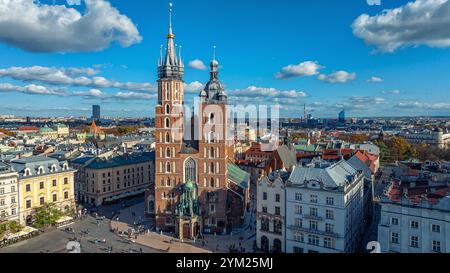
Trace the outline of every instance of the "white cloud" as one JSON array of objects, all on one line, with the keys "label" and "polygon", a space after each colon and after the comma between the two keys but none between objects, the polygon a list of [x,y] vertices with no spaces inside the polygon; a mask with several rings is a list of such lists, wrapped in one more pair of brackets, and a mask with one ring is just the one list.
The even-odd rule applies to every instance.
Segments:
[{"label": "white cloud", "polygon": [[12,67],[4,69],[0,69],[0,77],[8,77],[17,80],[27,82],[37,82],[54,85],[74,86],[98,88],[115,88],[129,91],[150,92],[156,91],[156,87],[149,83],[119,82],[110,80],[101,76],[89,77],[85,77],[95,75],[99,73],[99,71],[91,68],[55,68],[36,66],[31,67]]},{"label": "white cloud", "polygon": [[[109,47],[112,43],[117,42],[123,47],[128,47],[136,43],[140,43],[142,39],[137,28],[127,16],[123,15],[106,0],[84,0],[86,10],[83,15],[75,9],[64,5],[50,5],[31,0],[0,0],[0,42],[32,52],[79,52],[98,51]],[[72,1],[68,4],[75,4],[79,1]]]},{"label": "white cloud", "polygon": [[19,86],[7,83],[0,83],[0,92],[18,92],[26,94],[46,95],[67,96],[68,94],[65,90],[57,89],[53,89],[43,86],[32,84],[24,86]]},{"label": "white cloud", "polygon": [[184,85],[184,89],[186,93],[198,93],[203,89],[204,85],[198,81],[195,81],[188,84],[185,83]]},{"label": "white cloud", "polygon": [[153,94],[149,94],[132,92],[119,92],[112,97],[118,99],[131,100],[143,100],[141,99],[148,100],[155,99],[157,95]]},{"label": "white cloud", "polygon": [[282,68],[281,72],[278,72],[275,76],[276,79],[287,79],[291,78],[309,76],[313,76],[319,74],[319,70],[323,67],[316,62],[311,61],[307,61],[296,65],[291,64],[287,66]]},{"label": "white cloud", "polygon": [[356,78],[356,73],[351,73],[344,71],[336,71],[338,72],[334,72],[328,75],[322,74],[318,76],[318,79],[329,83],[345,83],[351,80],[355,80]]},{"label": "white cloud", "polygon": [[229,93],[230,97],[236,97],[259,98],[275,98],[273,97],[282,98],[302,98],[307,96],[305,92],[301,91],[294,90],[290,90],[284,91],[273,88],[269,88],[250,86],[248,88],[231,91]]},{"label": "white cloud", "polygon": [[384,81],[383,79],[379,77],[374,76],[372,77],[367,81],[370,83],[379,83]]},{"label": "white cloud", "polygon": [[192,68],[193,69],[201,70],[205,70],[207,69],[206,65],[203,63],[204,62],[198,59],[194,59],[196,60],[193,60],[188,63],[188,67]]},{"label": "white cloud", "polygon": [[450,110],[450,103],[432,103],[416,101],[407,101],[405,102],[399,102],[396,106],[400,108],[408,109],[412,109],[435,110]]},{"label": "white cloud", "polygon": [[393,90],[382,91],[383,94],[388,94],[397,95],[401,94],[401,91],[397,89]]},{"label": "white cloud", "polygon": [[383,52],[393,52],[400,48],[412,46],[426,45],[430,47],[434,47],[443,48],[450,47],[450,1],[446,0],[417,0],[408,3],[398,8],[386,10],[379,14],[374,16],[363,14],[356,19],[352,25],[354,35],[364,40],[367,44],[375,46],[379,50]]}]

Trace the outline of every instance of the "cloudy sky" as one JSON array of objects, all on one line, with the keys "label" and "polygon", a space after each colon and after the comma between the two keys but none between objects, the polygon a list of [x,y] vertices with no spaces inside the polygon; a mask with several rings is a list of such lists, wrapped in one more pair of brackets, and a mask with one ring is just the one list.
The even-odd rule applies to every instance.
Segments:
[{"label": "cloudy sky", "polygon": [[[209,78],[208,71],[213,45],[217,46],[217,57],[221,65],[220,77],[225,85],[232,103],[273,105],[279,103],[284,117],[302,117],[304,103],[316,117],[334,117],[344,108],[350,116],[450,115],[450,71],[450,0],[405,0],[387,1],[365,0],[344,1],[340,0],[215,0],[174,0],[174,29],[177,44],[181,45],[186,69],[186,90],[189,104]],[[24,116],[90,116],[91,104],[101,104],[104,116],[154,116],[156,73],[160,45],[164,44],[167,31],[167,0],[146,1],[134,0],[0,0],[0,114],[12,114]]]}]

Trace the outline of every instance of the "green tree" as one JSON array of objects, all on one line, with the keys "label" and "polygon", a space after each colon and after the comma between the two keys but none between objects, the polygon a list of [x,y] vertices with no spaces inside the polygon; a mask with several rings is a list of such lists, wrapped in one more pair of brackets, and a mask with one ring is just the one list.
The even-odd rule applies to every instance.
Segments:
[{"label": "green tree", "polygon": [[56,223],[60,218],[64,216],[64,213],[57,208],[54,204],[48,203],[43,206],[36,209],[35,218],[35,220],[33,224],[33,227],[38,228],[38,229],[56,225]]}]

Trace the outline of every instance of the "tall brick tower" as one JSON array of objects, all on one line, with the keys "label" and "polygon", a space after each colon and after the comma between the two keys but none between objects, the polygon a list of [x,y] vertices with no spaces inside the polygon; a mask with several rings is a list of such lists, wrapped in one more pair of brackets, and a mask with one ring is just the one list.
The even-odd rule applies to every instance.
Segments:
[{"label": "tall brick tower", "polygon": [[184,80],[184,67],[180,54],[176,57],[172,27],[172,4],[169,8],[169,31],[166,51],[163,57],[163,47],[158,67],[158,103],[156,107],[156,145],[155,166],[156,167],[154,197],[149,190],[147,196],[148,207],[154,209],[156,227],[167,232],[174,232],[181,238],[192,238],[202,232],[221,233],[227,230],[230,231],[233,225],[242,224],[245,205],[248,198],[248,186],[249,176],[233,164],[233,141],[227,138],[228,123],[227,110],[228,98],[223,85],[219,80],[219,64],[216,59],[214,49],[214,56],[211,62],[210,79],[199,95],[198,106],[198,111],[189,117],[184,117]]},{"label": "tall brick tower", "polygon": [[184,95],[184,66],[181,56],[181,48],[178,58],[176,55],[174,43],[175,36],[172,30],[172,5],[170,2],[169,7],[169,27],[165,57],[163,55],[163,48],[161,47],[160,59],[158,66],[158,103],[156,107],[156,135],[156,145],[155,166],[156,170],[155,181],[155,206],[156,226],[162,229],[170,229],[175,225],[173,212],[176,204],[176,193],[174,189],[183,182],[182,173],[182,164],[180,154],[182,145],[184,121],[183,113]]}]

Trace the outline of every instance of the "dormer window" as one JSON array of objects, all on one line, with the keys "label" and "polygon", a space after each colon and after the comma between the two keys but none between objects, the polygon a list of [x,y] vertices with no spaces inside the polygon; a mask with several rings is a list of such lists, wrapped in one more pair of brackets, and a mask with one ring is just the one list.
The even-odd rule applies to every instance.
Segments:
[{"label": "dormer window", "polygon": [[38,170],[38,175],[44,174],[44,168],[43,167],[39,167]]},{"label": "dormer window", "polygon": [[51,172],[56,172],[57,170],[55,165],[52,165],[51,170]]},{"label": "dormer window", "polygon": [[30,176],[31,174],[31,173],[30,169],[26,169],[25,172],[25,176]]},{"label": "dormer window", "polygon": [[64,164],[63,166],[63,170],[66,171],[68,170],[68,164]]}]

